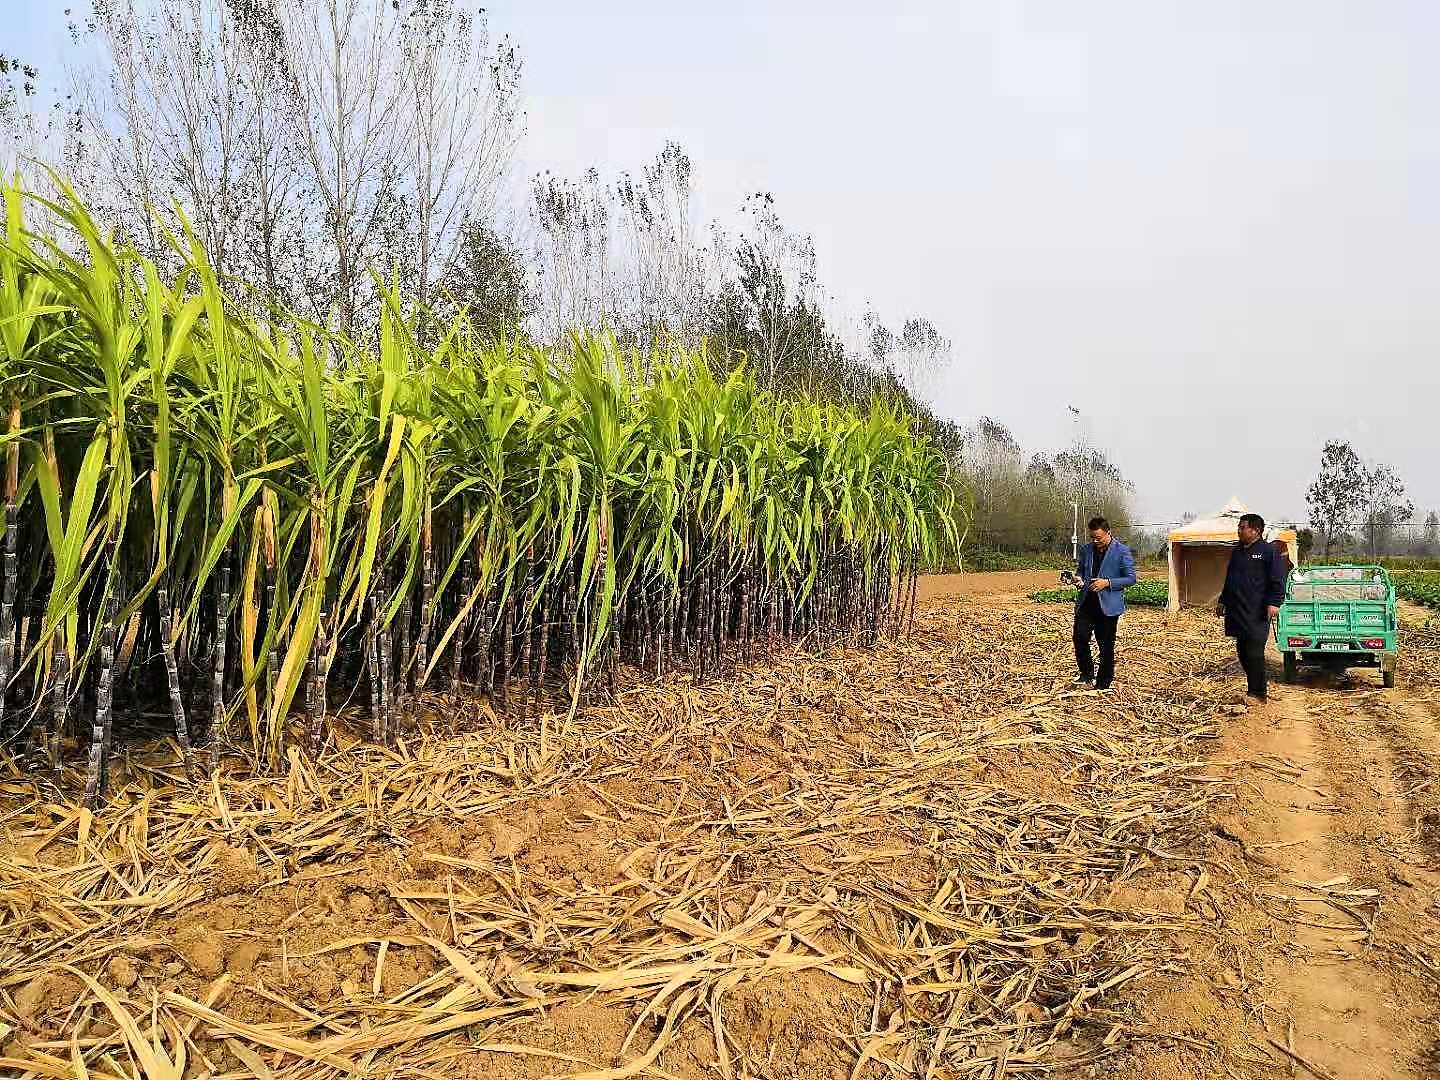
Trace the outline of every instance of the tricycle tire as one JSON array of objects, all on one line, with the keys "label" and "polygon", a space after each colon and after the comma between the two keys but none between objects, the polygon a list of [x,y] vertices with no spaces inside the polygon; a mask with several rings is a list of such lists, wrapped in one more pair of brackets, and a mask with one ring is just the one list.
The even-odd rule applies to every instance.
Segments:
[{"label": "tricycle tire", "polygon": [[1294,684],[1297,680],[1297,657],[1295,652],[1287,651],[1282,654],[1283,668],[1283,676],[1282,681],[1286,684]]},{"label": "tricycle tire", "polygon": [[1395,673],[1394,668],[1382,671],[1382,683],[1384,688],[1393,688],[1395,685]]}]

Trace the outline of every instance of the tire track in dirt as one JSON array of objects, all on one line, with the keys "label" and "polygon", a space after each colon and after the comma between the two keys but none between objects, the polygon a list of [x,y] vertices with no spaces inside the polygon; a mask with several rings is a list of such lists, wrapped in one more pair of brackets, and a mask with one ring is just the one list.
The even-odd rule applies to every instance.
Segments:
[{"label": "tire track in dirt", "polygon": [[1345,1080],[1384,1080],[1440,1076],[1440,979],[1430,979],[1428,956],[1440,954],[1440,847],[1429,842],[1426,795],[1440,774],[1440,729],[1433,714],[1404,681],[1398,690],[1382,691],[1376,674],[1357,671],[1351,679],[1306,674],[1299,685],[1275,688],[1269,706],[1239,715],[1223,734],[1218,757],[1243,762],[1238,804],[1220,823],[1222,831],[1242,840],[1255,873],[1249,885],[1273,924],[1274,942],[1264,952],[1263,999],[1283,1020],[1283,1029],[1253,1036],[1287,1058],[1295,1073]]}]

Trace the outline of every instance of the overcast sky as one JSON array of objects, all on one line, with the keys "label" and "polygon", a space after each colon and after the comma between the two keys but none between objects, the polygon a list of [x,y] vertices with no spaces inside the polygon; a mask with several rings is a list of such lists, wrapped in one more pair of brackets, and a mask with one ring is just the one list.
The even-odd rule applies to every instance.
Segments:
[{"label": "overcast sky", "polygon": [[[771,190],[788,225],[815,238],[823,280],[857,315],[869,302],[891,324],[922,313],[955,343],[951,368],[932,390],[937,411],[963,421],[988,413],[1010,426],[1027,450],[1060,448],[1072,436],[1067,403],[1082,409],[1090,434],[1135,482],[1150,521],[1214,509],[1235,494],[1272,518],[1304,514],[1304,493],[1326,438],[1350,437],[1363,456],[1396,464],[1421,511],[1440,506],[1435,450],[1440,419],[1440,305],[1433,302],[1440,261],[1439,5],[1432,2],[1145,0],[866,3],[728,0],[725,4],[491,0],[491,32],[513,36],[524,56],[528,119],[521,169],[636,171],[672,138],[691,154],[702,217],[728,217],[748,191]],[[50,24],[30,29],[19,28],[43,52],[60,40]],[[30,10],[31,23],[61,19],[36,0],[0,0]]]}]

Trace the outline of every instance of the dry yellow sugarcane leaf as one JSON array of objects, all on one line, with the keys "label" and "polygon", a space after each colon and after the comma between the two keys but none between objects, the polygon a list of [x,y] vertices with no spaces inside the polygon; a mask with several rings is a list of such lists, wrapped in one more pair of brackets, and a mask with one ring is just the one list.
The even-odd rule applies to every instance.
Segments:
[{"label": "dry yellow sugarcane leaf", "polygon": [[271,1080],[273,1073],[265,1061],[258,1053],[236,1040],[231,1040],[228,1047],[229,1051],[233,1054],[252,1071],[258,1080]]},{"label": "dry yellow sugarcane leaf", "polygon": [[81,1052],[78,1039],[79,1033],[78,1028],[71,1031],[71,1066],[74,1071],[75,1080],[89,1080],[90,1075]]},{"label": "dry yellow sugarcane leaf", "polygon": [[64,968],[80,978],[111,1014],[125,1038],[127,1048],[145,1072],[146,1080],[181,1080],[181,1076],[174,1063],[159,1045],[151,1042],[143,1036],[129,1011],[104,987],[87,974],[75,967]]},{"label": "dry yellow sugarcane leaf", "polygon": [[166,1004],[207,1023],[218,1030],[239,1038],[244,1038],[255,1044],[294,1054],[305,1060],[325,1062],[343,1070],[354,1071],[354,1064],[329,1049],[323,1044],[316,1044],[257,1027],[234,1019],[173,992],[167,992],[162,999]]}]

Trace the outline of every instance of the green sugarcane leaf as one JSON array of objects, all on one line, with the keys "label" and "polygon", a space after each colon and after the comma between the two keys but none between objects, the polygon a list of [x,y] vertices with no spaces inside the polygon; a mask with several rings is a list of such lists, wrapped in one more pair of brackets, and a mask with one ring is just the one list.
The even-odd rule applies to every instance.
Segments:
[{"label": "green sugarcane leaf", "polygon": [[184,619],[188,621],[194,618],[202,599],[204,587],[227,548],[250,504],[263,488],[260,480],[251,480],[242,488],[231,513],[222,518],[206,546],[193,583],[193,595],[184,612]]}]

